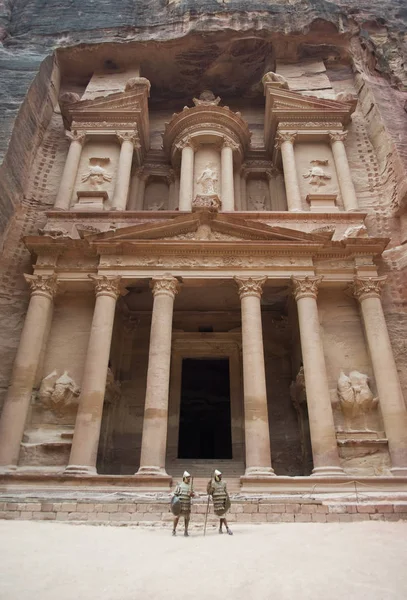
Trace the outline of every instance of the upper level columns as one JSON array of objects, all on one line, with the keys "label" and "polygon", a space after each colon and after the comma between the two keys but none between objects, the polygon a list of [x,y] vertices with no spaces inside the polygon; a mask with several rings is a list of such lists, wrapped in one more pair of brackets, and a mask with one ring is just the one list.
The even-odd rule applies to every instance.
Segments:
[{"label": "upper level columns", "polygon": [[387,436],[392,464],[391,472],[395,475],[407,476],[407,412],[400,384],[380,297],[382,288],[385,282],[386,277],[364,278],[357,277],[353,284],[353,292],[360,304],[364,326],[381,408],[385,430]]},{"label": "upper level columns", "polygon": [[298,212],[302,210],[302,206],[300,189],[298,181],[294,151],[294,144],[298,133],[284,132],[279,132],[276,138],[276,147],[280,147],[281,151],[283,166],[286,190],[288,210],[292,212]]},{"label": "upper level columns", "polygon": [[271,464],[270,437],[268,415],[263,342],[261,312],[261,302],[262,288],[267,278],[244,278],[234,277],[239,289],[239,295],[241,300],[242,322],[243,366],[244,400],[245,428],[246,463],[246,476],[275,476]]},{"label": "upper level columns", "polygon": [[294,293],[297,305],[302,352],[311,440],[314,466],[313,475],[340,475],[345,474],[340,466],[332,409],[322,341],[321,337],[317,303],[318,286],[322,277],[307,277],[301,278],[293,277]]},{"label": "upper level columns", "polygon": [[227,140],[222,144],[221,155],[221,191],[222,211],[234,211],[235,207],[234,188],[233,161],[233,150],[238,150],[238,145],[232,142]]},{"label": "upper level columns", "polygon": [[95,283],[96,299],[84,369],[81,391],[70,457],[66,472],[78,474],[95,474],[97,454],[104,402],[107,373],[116,304],[119,293],[119,287],[120,277],[91,276]]},{"label": "upper level columns", "polygon": [[359,209],[355,189],[353,183],[348,161],[345,147],[343,143],[347,135],[346,130],[341,132],[330,132],[329,136],[337,174],[338,182],[340,189],[345,210],[350,211],[356,211]]},{"label": "upper level columns", "polygon": [[15,360],[9,388],[6,397],[0,421],[0,469],[5,470],[17,468],[21,442],[23,437],[25,424],[30,404],[32,391],[39,362],[42,348],[46,342],[46,336],[52,313],[53,301],[57,287],[56,276],[36,276],[26,275],[26,279],[31,287],[32,293]]},{"label": "upper level columns", "polygon": [[179,211],[190,211],[192,208],[194,181],[194,153],[195,151],[192,140],[189,138],[177,145],[182,150],[181,159],[180,187],[179,198]]},{"label": "upper level columns", "polygon": [[174,300],[179,288],[177,279],[168,274],[152,280],[152,285],[154,298],[151,328],[149,356],[141,451],[139,475],[166,476],[165,465],[168,419],[168,405],[173,312]]},{"label": "upper level columns", "polygon": [[134,148],[136,143],[138,143],[138,135],[134,132],[117,132],[117,137],[121,143],[121,147],[118,166],[115,189],[112,206],[112,210],[125,210],[126,208],[129,191],[131,170]]},{"label": "upper level columns", "polygon": [[65,210],[69,210],[72,196],[75,184],[83,146],[85,141],[86,133],[75,131],[66,131],[66,135],[71,141],[64,169],[54,207],[56,209]]}]

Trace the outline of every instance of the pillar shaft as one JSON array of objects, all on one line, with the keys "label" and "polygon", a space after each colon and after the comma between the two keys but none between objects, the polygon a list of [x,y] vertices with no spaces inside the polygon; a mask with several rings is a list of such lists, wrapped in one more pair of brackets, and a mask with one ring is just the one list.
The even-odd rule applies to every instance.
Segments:
[{"label": "pillar shaft", "polygon": [[113,198],[112,209],[117,210],[126,210],[127,200],[129,192],[131,171],[134,147],[138,137],[132,132],[116,133],[121,144],[121,147],[117,172],[115,189]]},{"label": "pillar shaft", "polygon": [[363,321],[380,403],[381,412],[388,441],[392,465],[391,471],[395,475],[407,476],[407,411],[402,392],[386,323],[380,297],[381,289],[385,282],[385,277],[377,278],[356,278],[353,285],[354,294],[360,303]]},{"label": "pillar shaft", "polygon": [[20,447],[24,432],[25,424],[30,404],[32,391],[41,354],[41,349],[46,342],[45,338],[53,306],[53,298],[56,292],[57,282],[55,276],[26,276],[27,281],[31,284],[32,293],[15,360],[9,386],[0,421],[0,468],[4,470],[16,468],[18,462]]},{"label": "pillar shaft", "polygon": [[242,210],[241,197],[241,178],[240,174],[238,170],[237,169],[234,175],[234,192],[236,200],[235,205],[236,203],[236,210],[240,211]]},{"label": "pillar shaft", "polygon": [[138,172],[136,171],[131,178],[129,194],[128,205],[128,210],[137,210],[137,206],[139,186],[139,181]]},{"label": "pillar shaft", "polygon": [[277,147],[281,147],[281,151],[287,200],[288,211],[295,212],[302,211],[302,203],[297,174],[294,150],[294,143],[297,133],[280,133],[277,138]]},{"label": "pillar shaft", "polygon": [[317,300],[318,285],[322,278],[318,277],[306,277],[301,279],[293,278],[295,298],[297,302],[299,324],[304,371],[312,450],[314,466],[313,475],[344,475],[343,471],[340,465],[327,375],[318,313]]},{"label": "pillar shaft", "polygon": [[262,327],[260,298],[266,277],[254,279],[250,278],[234,278],[238,285],[241,302],[242,323],[243,363],[244,397],[245,429],[246,464],[245,476],[274,476],[274,472],[271,466],[270,437],[268,415]]},{"label": "pillar shaft", "polygon": [[332,149],[338,181],[344,205],[346,211],[355,211],[359,210],[357,197],[353,183],[348,161],[345,147],[343,142],[346,138],[347,132],[331,132],[329,135]]},{"label": "pillar shaft", "polygon": [[231,143],[225,142],[222,147],[221,152],[221,191],[222,211],[234,211],[235,207],[234,196],[234,187],[233,164],[233,146]]},{"label": "pillar shaft", "polygon": [[120,277],[108,278],[104,276],[93,276],[96,286],[96,300],[82,380],[81,390],[70,457],[66,472],[78,474],[95,474],[98,447],[100,434],[108,366],[116,303],[119,292],[119,285]]},{"label": "pillar shaft", "polygon": [[85,141],[86,134],[81,132],[74,131],[72,132],[65,132],[71,141],[66,161],[57,196],[55,201],[54,208],[62,210],[69,210],[78,171],[83,145]]},{"label": "pillar shaft", "polygon": [[149,356],[141,451],[139,475],[166,475],[165,466],[168,419],[168,404],[171,352],[172,326],[174,299],[178,289],[178,282],[174,277],[167,275],[153,280],[153,289],[154,299],[151,328]]},{"label": "pillar shaft", "polygon": [[191,211],[192,207],[193,195],[194,162],[194,150],[191,144],[185,143],[182,148],[181,165],[180,182],[179,205],[179,211]]}]

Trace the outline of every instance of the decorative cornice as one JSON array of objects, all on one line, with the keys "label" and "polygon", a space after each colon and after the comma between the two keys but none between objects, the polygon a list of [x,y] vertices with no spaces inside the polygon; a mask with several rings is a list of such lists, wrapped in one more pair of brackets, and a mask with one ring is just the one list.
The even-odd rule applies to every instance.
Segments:
[{"label": "decorative cornice", "polygon": [[380,298],[382,290],[385,284],[387,277],[385,276],[378,277],[356,277],[350,287],[351,290],[356,299],[360,302],[368,298]]},{"label": "decorative cornice", "polygon": [[294,131],[296,132],[278,132],[275,139],[275,149],[279,149],[284,142],[289,142],[293,145],[298,135],[298,131]]},{"label": "decorative cornice", "polygon": [[84,131],[79,131],[75,129],[76,130],[69,131],[65,131],[65,136],[69,139],[72,143],[73,141],[78,142],[83,146],[86,138],[86,132]]},{"label": "decorative cornice", "polygon": [[317,298],[319,284],[320,284],[323,278],[322,276],[316,277],[305,276],[304,278],[300,278],[293,276],[291,278],[293,285],[293,294],[296,301],[297,301],[303,298]]},{"label": "decorative cornice", "polygon": [[233,277],[238,286],[238,290],[239,296],[241,300],[246,297],[250,296],[254,296],[260,298],[262,294],[263,290],[263,286],[267,279],[265,275],[264,277],[255,278],[249,277],[250,278]]},{"label": "decorative cornice", "polygon": [[338,142],[338,141],[343,142],[346,140],[348,133],[347,131],[337,131],[339,132],[330,131],[328,135],[331,143]]},{"label": "decorative cornice", "polygon": [[120,286],[121,276],[108,277],[103,275],[102,276],[90,274],[87,276],[93,281],[95,285],[95,289],[96,297],[100,296],[105,295],[109,296],[117,300],[120,294]]},{"label": "decorative cornice", "polygon": [[44,296],[51,300],[53,299],[57,292],[57,288],[59,284],[56,274],[48,275],[32,275],[24,274],[25,281],[30,285],[31,291],[31,296],[38,295]]},{"label": "decorative cornice", "polygon": [[166,295],[175,298],[175,296],[179,291],[179,283],[177,279],[170,274],[164,274],[163,276],[152,279],[151,284],[152,290],[154,297],[161,295]]}]

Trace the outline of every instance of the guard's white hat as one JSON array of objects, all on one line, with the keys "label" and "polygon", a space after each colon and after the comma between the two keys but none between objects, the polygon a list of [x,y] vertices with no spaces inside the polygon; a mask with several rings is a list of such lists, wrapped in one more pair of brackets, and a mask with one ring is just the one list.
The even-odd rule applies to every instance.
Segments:
[{"label": "guard's white hat", "polygon": [[218,476],[222,474],[219,470],[215,469],[214,473],[217,477]]},{"label": "guard's white hat", "polygon": [[184,470],[183,477],[184,478],[189,477],[191,476],[189,472],[185,471]]}]

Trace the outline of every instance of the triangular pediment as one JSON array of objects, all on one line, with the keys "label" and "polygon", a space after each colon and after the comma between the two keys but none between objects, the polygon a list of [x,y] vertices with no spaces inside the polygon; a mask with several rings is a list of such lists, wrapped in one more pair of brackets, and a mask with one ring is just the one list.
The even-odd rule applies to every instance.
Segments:
[{"label": "triangular pediment", "polygon": [[274,110],[290,110],[315,113],[313,112],[318,112],[324,114],[329,113],[338,115],[348,119],[354,110],[354,102],[347,102],[336,100],[320,98],[313,96],[305,96],[299,93],[280,88],[270,87],[266,87],[266,93],[268,106]]},{"label": "triangular pediment", "polygon": [[163,220],[119,228],[115,230],[87,236],[88,242],[93,245],[109,245],[132,244],[143,241],[153,241],[165,243],[230,243],[254,241],[311,244],[327,243],[332,234],[313,234],[278,226],[270,226],[260,222],[256,219],[251,220],[247,218],[213,213],[209,211],[198,211]]},{"label": "triangular pediment", "polygon": [[68,112],[74,117],[78,116],[83,113],[87,114],[90,112],[124,112],[140,110],[143,96],[139,91],[132,90],[127,92],[117,92],[108,96],[98,97],[94,99],[90,99],[80,100],[70,104],[66,107]]}]

